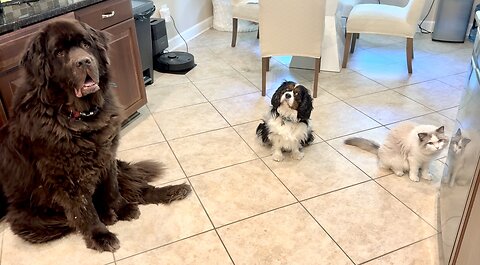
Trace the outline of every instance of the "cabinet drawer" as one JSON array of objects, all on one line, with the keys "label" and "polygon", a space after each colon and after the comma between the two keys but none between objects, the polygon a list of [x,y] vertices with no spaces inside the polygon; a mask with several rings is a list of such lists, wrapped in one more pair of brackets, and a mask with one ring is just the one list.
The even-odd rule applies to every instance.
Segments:
[{"label": "cabinet drawer", "polygon": [[102,30],[106,28],[121,22],[128,19],[132,17],[132,13],[131,0],[110,0],[88,7],[75,11],[75,17],[79,20],[88,24],[94,28]]}]

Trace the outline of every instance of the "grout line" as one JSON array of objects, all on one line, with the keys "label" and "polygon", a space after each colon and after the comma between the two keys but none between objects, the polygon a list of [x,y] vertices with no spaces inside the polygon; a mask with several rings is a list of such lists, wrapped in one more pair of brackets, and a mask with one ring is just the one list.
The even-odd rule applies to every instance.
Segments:
[{"label": "grout line", "polygon": [[421,216],[409,206],[405,203],[399,198],[392,193],[392,192],[382,185],[375,179],[373,181],[382,188],[393,197],[407,208],[418,217],[432,228],[437,232],[439,232],[437,228],[436,228]]},{"label": "grout line", "polygon": [[306,208],[297,197],[277,175],[265,162],[262,158],[261,160],[262,162],[278,180],[288,191],[295,199],[304,209],[313,219],[320,227],[329,237],[337,246],[350,260],[354,264],[355,264],[348,254],[346,252],[339,244],[339,243],[334,240],[334,239],[327,231],[313,216]]},{"label": "grout line", "polygon": [[436,233],[436,234],[430,236],[419,240],[403,246],[394,250],[388,252],[363,262],[358,264],[359,265],[365,264],[371,261],[375,260],[393,253],[411,246],[418,243],[425,241],[436,236],[440,235],[440,233]]},{"label": "grout line", "polygon": [[[231,255],[226,247],[217,230],[211,218],[206,209],[193,185],[188,177],[186,178],[192,190],[205,213],[211,224],[214,230],[221,242],[226,252],[233,264],[234,265],[235,265],[235,263]],[[171,146],[168,140],[167,139],[167,143],[170,149],[185,176],[187,176],[187,175],[177,156]],[[158,124],[155,120],[155,122],[158,127]]]},{"label": "grout line", "polygon": [[[209,232],[211,232],[214,230],[213,228],[199,233],[198,233],[179,239],[172,241],[150,249],[144,250],[134,254],[118,259],[117,261],[121,261],[127,259],[143,254],[154,251],[161,248],[189,239],[200,235],[205,234]],[[108,263],[111,264],[113,263]]]}]

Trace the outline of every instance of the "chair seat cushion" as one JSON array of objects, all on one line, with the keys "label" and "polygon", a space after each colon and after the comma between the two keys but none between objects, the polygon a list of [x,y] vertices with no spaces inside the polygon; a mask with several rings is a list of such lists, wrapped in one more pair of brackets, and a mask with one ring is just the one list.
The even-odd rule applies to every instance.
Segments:
[{"label": "chair seat cushion", "polygon": [[259,18],[259,4],[250,1],[246,1],[241,3],[237,5],[233,5],[232,8],[232,17],[235,18],[242,19],[255,22],[258,22]]},{"label": "chair seat cushion", "polygon": [[411,25],[407,21],[406,9],[398,6],[373,4],[359,4],[354,7],[350,13],[347,23],[347,33],[364,33],[381,34],[413,38],[416,30],[416,24]]}]

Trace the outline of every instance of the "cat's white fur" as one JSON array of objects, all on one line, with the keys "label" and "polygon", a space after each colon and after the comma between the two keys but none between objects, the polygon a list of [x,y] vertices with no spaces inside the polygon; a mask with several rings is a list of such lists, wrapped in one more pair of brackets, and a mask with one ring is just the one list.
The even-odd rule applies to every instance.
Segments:
[{"label": "cat's white fur", "polygon": [[273,154],[273,158],[275,161],[279,161],[283,160],[282,150],[288,150],[292,152],[292,157],[299,160],[303,158],[304,154],[301,150],[301,140],[306,139],[311,129],[306,123],[300,122],[297,121],[297,111],[289,107],[287,101],[283,101],[281,105],[278,107],[277,112],[281,115],[275,116],[269,113],[270,117],[264,118],[271,132],[270,137],[269,135],[272,144]]},{"label": "cat's white fur", "polygon": [[[419,170],[421,177],[428,180],[432,179],[429,169],[430,164],[433,159],[440,154],[443,149],[448,145],[448,139],[444,135],[442,126],[442,133],[435,133],[439,127],[431,125],[419,125],[407,122],[399,125],[391,130],[385,141],[378,150],[379,166],[384,168],[391,169],[397,176],[403,176],[407,170],[409,173],[409,178],[413,181],[419,181]],[[422,141],[418,134],[426,133],[429,135]]]}]

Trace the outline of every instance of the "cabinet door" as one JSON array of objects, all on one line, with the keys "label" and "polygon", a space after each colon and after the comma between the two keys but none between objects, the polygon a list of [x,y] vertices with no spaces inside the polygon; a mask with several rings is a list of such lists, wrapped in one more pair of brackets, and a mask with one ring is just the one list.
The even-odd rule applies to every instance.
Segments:
[{"label": "cabinet door", "polygon": [[0,127],[1,127],[6,123],[7,119],[6,113],[1,98],[0,99]]},{"label": "cabinet door", "polygon": [[136,35],[134,19],[132,18],[108,28],[104,30],[111,34],[110,39],[110,45],[109,54],[112,77],[112,81],[118,86],[114,89],[122,105],[124,106],[126,117],[132,114],[147,102],[140,62],[140,58]]},{"label": "cabinet door", "polygon": [[20,72],[19,68],[15,68],[7,72],[0,73],[0,103],[1,107],[0,112],[0,121],[7,119],[11,116],[11,109],[13,101],[13,95],[18,81],[20,77]]}]

